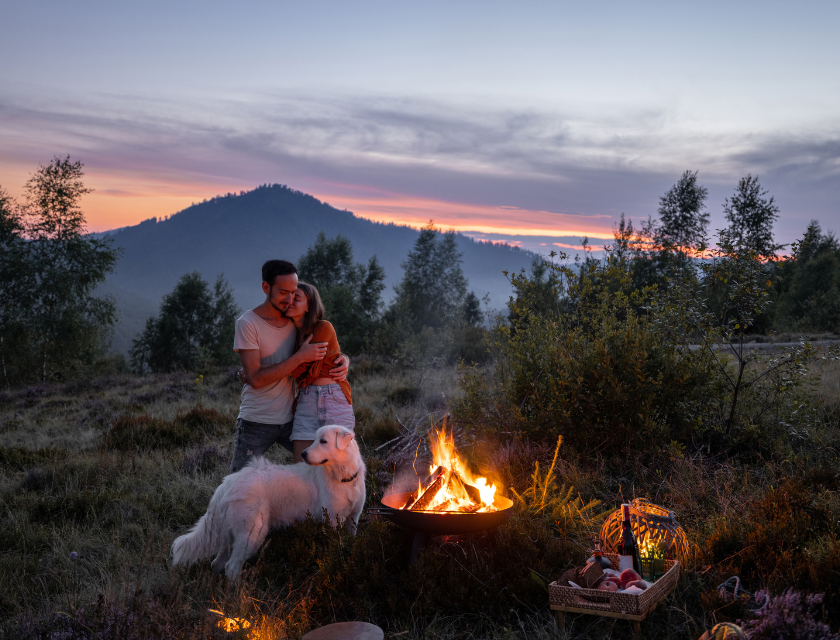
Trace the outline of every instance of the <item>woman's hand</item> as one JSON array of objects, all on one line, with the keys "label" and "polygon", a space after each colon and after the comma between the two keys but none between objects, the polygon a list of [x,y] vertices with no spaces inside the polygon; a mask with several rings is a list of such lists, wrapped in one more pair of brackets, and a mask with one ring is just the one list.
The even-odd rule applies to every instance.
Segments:
[{"label": "woman's hand", "polygon": [[334,368],[330,369],[328,373],[330,378],[337,382],[341,382],[346,380],[350,361],[348,356],[342,354],[337,357],[334,364],[336,365]]}]

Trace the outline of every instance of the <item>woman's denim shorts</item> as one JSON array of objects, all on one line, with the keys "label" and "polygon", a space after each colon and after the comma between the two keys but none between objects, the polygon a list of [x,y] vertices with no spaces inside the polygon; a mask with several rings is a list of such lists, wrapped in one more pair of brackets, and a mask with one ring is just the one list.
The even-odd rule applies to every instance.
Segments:
[{"label": "woman's denim shorts", "polygon": [[314,440],[316,431],[321,427],[327,425],[340,425],[352,430],[355,426],[355,419],[352,406],[348,401],[341,388],[337,383],[320,386],[308,386],[300,391],[297,402],[294,418],[291,440]]}]

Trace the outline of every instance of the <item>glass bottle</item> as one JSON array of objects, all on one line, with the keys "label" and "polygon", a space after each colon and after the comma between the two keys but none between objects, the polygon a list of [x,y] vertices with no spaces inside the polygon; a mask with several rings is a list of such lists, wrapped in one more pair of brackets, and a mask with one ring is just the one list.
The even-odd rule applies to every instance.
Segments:
[{"label": "glass bottle", "polygon": [[593,556],[588,559],[586,563],[596,562],[600,565],[602,569],[607,569],[612,568],[612,562],[604,556],[601,547],[602,541],[598,538],[593,538]]},{"label": "glass bottle", "polygon": [[622,536],[618,551],[619,557],[619,572],[629,568],[634,569],[641,577],[642,571],[638,545],[632,530],[630,518],[630,505],[626,503],[622,505]]}]

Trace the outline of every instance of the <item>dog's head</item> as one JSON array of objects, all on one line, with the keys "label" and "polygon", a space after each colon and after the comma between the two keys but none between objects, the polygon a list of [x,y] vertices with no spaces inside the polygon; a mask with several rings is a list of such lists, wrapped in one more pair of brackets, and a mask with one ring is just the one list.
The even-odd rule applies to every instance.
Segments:
[{"label": "dog's head", "polygon": [[353,431],[339,425],[328,425],[318,429],[313,444],[302,452],[303,460],[308,464],[317,466],[336,462],[343,463],[358,450],[355,441]]}]

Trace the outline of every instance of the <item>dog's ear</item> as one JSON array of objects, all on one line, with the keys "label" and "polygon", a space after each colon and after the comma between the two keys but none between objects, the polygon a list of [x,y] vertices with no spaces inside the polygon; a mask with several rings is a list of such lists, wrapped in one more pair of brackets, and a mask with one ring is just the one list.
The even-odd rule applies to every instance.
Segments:
[{"label": "dog's ear", "polygon": [[344,450],[349,444],[352,440],[354,436],[354,432],[343,428],[336,430],[336,448],[340,450]]}]

